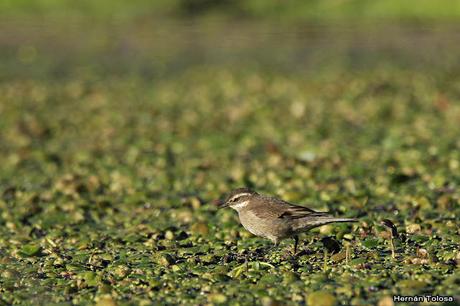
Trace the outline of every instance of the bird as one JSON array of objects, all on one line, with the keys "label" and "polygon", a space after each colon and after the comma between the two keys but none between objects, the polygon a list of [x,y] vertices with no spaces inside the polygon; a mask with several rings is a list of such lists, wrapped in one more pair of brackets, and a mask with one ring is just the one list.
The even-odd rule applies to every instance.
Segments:
[{"label": "bird", "polygon": [[319,212],[306,207],[293,204],[278,198],[261,194],[247,187],[235,189],[228,194],[224,201],[220,201],[219,206],[221,208],[230,207],[238,212],[240,222],[246,230],[257,236],[269,239],[277,246],[281,240],[288,238],[294,238],[294,255],[296,254],[299,241],[299,234],[320,226],[331,223],[340,222],[357,222],[357,219],[336,217],[324,212]]}]

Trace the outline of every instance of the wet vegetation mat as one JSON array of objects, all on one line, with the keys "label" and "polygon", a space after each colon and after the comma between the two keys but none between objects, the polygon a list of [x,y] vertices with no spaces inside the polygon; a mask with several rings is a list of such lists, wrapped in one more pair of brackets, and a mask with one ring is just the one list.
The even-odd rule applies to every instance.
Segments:
[{"label": "wet vegetation mat", "polygon": [[[261,305],[391,305],[394,294],[460,296],[460,69],[454,65],[409,68],[402,65],[375,65],[354,70],[342,62],[330,62],[327,71],[314,66],[294,69],[266,69],[234,64],[195,66],[161,76],[142,73],[102,73],[50,57],[52,69],[35,68],[42,48],[29,45],[14,49],[16,36],[6,37],[2,67],[16,67],[12,78],[2,72],[0,93],[0,305],[151,305],[203,304]],[[357,218],[360,222],[325,226],[302,236],[297,256],[292,255],[293,242],[287,239],[274,249],[269,241],[253,236],[243,229],[234,210],[218,210],[215,203],[226,191],[243,186],[339,216]],[[17,67],[40,71],[28,78]],[[168,63],[181,61],[185,53]]]}]

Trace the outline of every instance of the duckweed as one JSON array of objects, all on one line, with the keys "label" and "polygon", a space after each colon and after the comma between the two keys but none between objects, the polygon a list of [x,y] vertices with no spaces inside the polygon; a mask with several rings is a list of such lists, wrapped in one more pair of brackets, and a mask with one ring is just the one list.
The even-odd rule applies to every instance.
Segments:
[{"label": "duckweed", "polygon": [[[459,184],[460,136],[459,75],[455,71],[433,74],[387,67],[344,74],[340,70],[309,76],[209,67],[191,69],[186,73],[161,80],[127,76],[98,78],[82,75],[60,80],[7,80],[0,84],[1,107],[0,136],[0,304],[63,305],[235,304],[290,305],[336,305],[389,304],[388,297],[394,294],[434,294],[459,296],[460,201]],[[219,209],[215,205],[225,192],[241,185],[340,216],[358,218],[358,223],[333,225],[302,235],[297,256],[292,255],[293,240],[285,240],[275,249],[268,240],[255,237],[242,228],[234,211]],[[394,234],[394,260],[389,247],[390,227]]]}]

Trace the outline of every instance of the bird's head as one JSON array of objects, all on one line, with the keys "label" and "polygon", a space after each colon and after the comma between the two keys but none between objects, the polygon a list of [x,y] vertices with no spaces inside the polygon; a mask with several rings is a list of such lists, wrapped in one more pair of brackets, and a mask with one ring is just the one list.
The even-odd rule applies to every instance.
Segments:
[{"label": "bird's head", "polygon": [[238,211],[239,210],[243,208],[248,204],[250,199],[258,195],[258,193],[248,188],[239,188],[232,191],[228,194],[226,198],[220,206],[220,208],[229,207],[230,207]]}]

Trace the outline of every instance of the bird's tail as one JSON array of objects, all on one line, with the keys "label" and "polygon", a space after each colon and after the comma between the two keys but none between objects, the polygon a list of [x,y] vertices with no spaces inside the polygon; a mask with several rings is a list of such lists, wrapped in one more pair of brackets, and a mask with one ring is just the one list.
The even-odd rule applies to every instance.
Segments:
[{"label": "bird's tail", "polygon": [[294,231],[306,231],[311,229],[317,227],[331,223],[342,222],[358,222],[358,220],[353,218],[345,218],[335,217],[328,215],[324,214],[326,215],[311,216],[313,217],[304,218],[296,220],[296,221],[293,227]]}]

